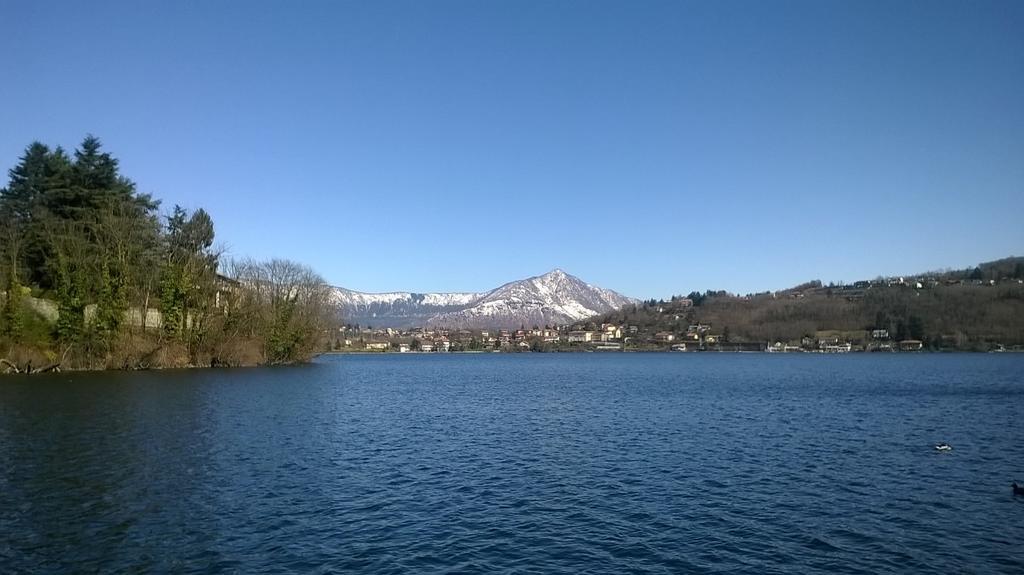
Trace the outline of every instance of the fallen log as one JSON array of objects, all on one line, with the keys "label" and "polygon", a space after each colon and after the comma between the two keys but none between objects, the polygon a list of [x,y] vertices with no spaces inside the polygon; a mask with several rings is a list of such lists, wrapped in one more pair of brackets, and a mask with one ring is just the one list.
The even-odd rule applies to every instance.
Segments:
[{"label": "fallen log", "polygon": [[69,344],[59,360],[45,367],[33,369],[31,361],[28,361],[24,368],[20,368],[13,362],[5,358],[0,358],[0,364],[6,367],[5,373],[26,374],[32,374],[54,372],[60,372],[60,368],[72,348]]},{"label": "fallen log", "polygon": [[6,367],[5,373],[13,372],[14,373],[22,373],[21,369],[15,364],[8,360],[4,358],[0,358],[0,364]]}]

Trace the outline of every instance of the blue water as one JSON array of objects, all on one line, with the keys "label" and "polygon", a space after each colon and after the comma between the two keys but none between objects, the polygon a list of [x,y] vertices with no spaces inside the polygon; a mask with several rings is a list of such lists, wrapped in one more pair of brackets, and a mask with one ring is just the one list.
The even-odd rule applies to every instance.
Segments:
[{"label": "blue water", "polygon": [[[168,572],[173,573],[641,573],[1024,573],[1024,497],[1013,497],[1009,482],[1024,480],[1024,355],[919,355],[781,356],[750,354],[489,354],[455,355],[334,356],[293,368],[7,377],[0,382],[0,573]],[[937,441],[953,444],[952,453],[935,452]]]}]

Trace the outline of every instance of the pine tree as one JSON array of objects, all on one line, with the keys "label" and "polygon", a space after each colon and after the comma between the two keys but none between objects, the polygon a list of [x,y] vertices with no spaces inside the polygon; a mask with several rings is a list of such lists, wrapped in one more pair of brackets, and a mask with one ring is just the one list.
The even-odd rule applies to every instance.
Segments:
[{"label": "pine tree", "polygon": [[5,286],[6,295],[4,299],[2,313],[2,323],[0,323],[0,335],[8,336],[11,340],[16,341],[20,338],[22,330],[22,316],[20,312],[21,300],[21,286],[18,281],[13,268],[8,268]]},{"label": "pine tree", "polygon": [[[190,313],[204,311],[203,307],[209,303],[214,286],[217,258],[211,248],[215,237],[212,219],[203,209],[197,210],[190,215],[180,206],[176,205],[167,220],[164,261],[161,273],[161,308],[164,318],[164,329],[166,334],[173,337],[185,337]],[[201,317],[195,317],[197,324]]]},{"label": "pine tree", "polygon": [[18,164],[9,170],[9,186],[0,193],[0,211],[8,250],[15,253],[7,255],[15,260],[15,265],[24,276],[28,283],[48,287],[52,284],[46,272],[47,249],[40,222],[48,196],[56,189],[66,188],[69,164],[60,147],[51,152],[48,147],[38,142],[33,142],[26,149]]},{"label": "pine tree", "polygon": [[120,178],[118,174],[118,160],[114,159],[109,153],[101,152],[102,145],[99,139],[90,134],[86,136],[81,145],[75,152],[75,160],[73,173],[75,185],[85,191],[113,190],[118,186]]},{"label": "pine tree", "polygon": [[50,157],[51,153],[48,147],[39,142],[33,142],[26,149],[18,164],[9,170],[9,185],[2,193],[4,212],[4,217],[9,217],[21,225],[27,224],[31,218],[31,214],[39,199],[46,192],[49,179]]}]

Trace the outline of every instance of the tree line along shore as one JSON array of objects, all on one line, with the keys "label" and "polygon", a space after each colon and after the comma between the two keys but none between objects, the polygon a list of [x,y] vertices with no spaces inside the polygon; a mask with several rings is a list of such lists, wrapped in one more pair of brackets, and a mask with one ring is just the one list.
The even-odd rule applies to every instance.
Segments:
[{"label": "tree line along shore", "polygon": [[306,360],[322,349],[322,337],[330,321],[329,292],[322,278],[306,266],[288,260],[228,260],[215,246],[214,220],[202,208],[190,212],[178,206],[161,215],[159,200],[138,191],[134,182],[119,172],[118,160],[103,150],[99,139],[88,135],[72,153],[34,141],[9,171],[8,185],[0,190],[0,372],[30,373],[68,369],[134,369],[172,367],[280,364]]}]

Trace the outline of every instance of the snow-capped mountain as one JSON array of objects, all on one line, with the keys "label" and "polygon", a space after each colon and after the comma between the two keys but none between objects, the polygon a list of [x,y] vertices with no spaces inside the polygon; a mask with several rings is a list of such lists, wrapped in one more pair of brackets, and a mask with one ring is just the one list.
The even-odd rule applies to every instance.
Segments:
[{"label": "snow-capped mountain", "polygon": [[557,268],[546,274],[508,283],[486,293],[445,293],[423,294],[400,292],[377,294],[362,293],[342,288],[334,288],[334,300],[345,322],[383,327],[437,326],[483,328],[514,328],[523,325],[557,325],[570,323],[614,310],[637,301],[612,291],[591,285]]},{"label": "snow-capped mountain", "polygon": [[372,293],[359,292],[334,286],[332,298],[345,322],[380,327],[407,327],[428,325],[429,319],[438,314],[457,311],[464,308],[483,295],[476,293],[433,293],[423,294],[407,292]]}]

